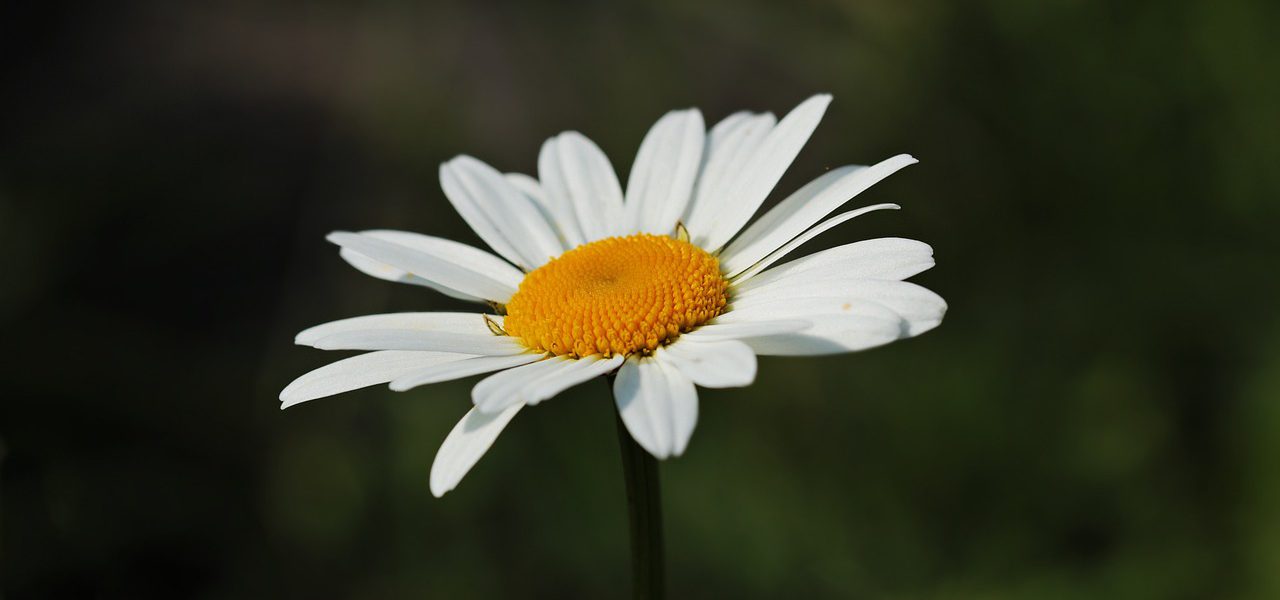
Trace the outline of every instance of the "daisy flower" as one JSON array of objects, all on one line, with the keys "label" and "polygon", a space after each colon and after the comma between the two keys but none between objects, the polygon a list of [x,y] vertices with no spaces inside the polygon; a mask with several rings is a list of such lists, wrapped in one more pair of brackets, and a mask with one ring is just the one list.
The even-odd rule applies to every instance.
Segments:
[{"label": "daisy flower", "polygon": [[487,373],[472,389],[473,406],[444,440],[431,470],[430,489],[437,497],[454,488],[518,412],[588,380],[610,374],[620,419],[636,443],[659,460],[684,453],[698,418],[697,388],[744,387],[754,381],[758,355],[821,355],[862,350],[922,333],[940,324],[947,305],[936,293],[904,280],[934,265],[930,245],[909,239],[879,238],[835,247],[778,265],[779,261],[816,236],[857,216],[898,205],[877,204],[828,216],[871,185],[917,160],[902,154],[870,166],[845,166],[827,171],[748,224],[819,123],[832,97],[822,94],[806,100],[779,121],[772,114],[734,113],[707,130],[698,109],[678,110],[663,115],[643,139],[624,188],[605,153],[587,137],[570,130],[544,142],[538,157],[538,178],[500,171],[474,158],[461,155],[440,166],[441,186],[450,203],[493,252],[429,235],[389,230],[332,233],[328,237],[349,264],[373,277],[427,287],[446,295],[487,305],[488,311],[393,313],[348,318],[305,329],[295,342],[320,349],[369,351],[304,374],[280,392],[283,407],[384,382],[397,391]]}]

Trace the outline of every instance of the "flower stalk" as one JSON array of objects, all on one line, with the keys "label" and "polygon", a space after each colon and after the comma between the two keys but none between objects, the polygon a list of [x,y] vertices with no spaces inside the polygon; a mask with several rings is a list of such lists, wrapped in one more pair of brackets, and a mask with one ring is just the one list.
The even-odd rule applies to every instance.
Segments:
[{"label": "flower stalk", "polygon": [[618,414],[616,421],[625,481],[629,517],[634,599],[639,600],[657,600],[664,597],[664,568],[661,502],[657,460],[636,442]]}]

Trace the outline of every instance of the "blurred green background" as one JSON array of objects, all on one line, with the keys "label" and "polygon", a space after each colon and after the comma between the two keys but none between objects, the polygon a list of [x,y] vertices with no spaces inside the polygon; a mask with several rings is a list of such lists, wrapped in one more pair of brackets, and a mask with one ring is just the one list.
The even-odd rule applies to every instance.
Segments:
[{"label": "blurred green background", "polygon": [[770,202],[831,167],[910,152],[922,160],[854,201],[902,203],[903,212],[871,214],[823,236],[804,251],[882,235],[919,238],[934,245],[939,266],[915,279],[946,297],[951,307],[944,325],[925,336],[871,352],[814,359],[765,359],[753,388],[702,392],[702,416],[686,457],[663,464],[670,586],[675,598],[1280,598],[1280,240],[1280,4],[1269,1],[1078,1],[660,2],[629,5],[444,2],[5,3],[0,13],[0,261],[0,325],[7,356],[0,364],[0,580],[5,598],[375,598],[624,597],[629,577],[623,489],[611,406],[604,383],[586,385],[521,415],[456,491],[433,500],[426,479],[436,447],[468,406],[470,380],[394,394],[380,386],[279,411],[276,395],[291,379],[338,356],[291,345],[293,333],[315,323],[367,313],[465,307],[430,291],[371,279],[346,266],[322,236],[331,230],[390,227],[478,242],[439,192],[436,165],[463,152],[510,171],[534,172],[540,141],[567,128],[595,138],[624,174],[647,127],[667,109],[698,105],[711,122],[739,109],[786,111],[816,91],[836,95],[827,117]]}]

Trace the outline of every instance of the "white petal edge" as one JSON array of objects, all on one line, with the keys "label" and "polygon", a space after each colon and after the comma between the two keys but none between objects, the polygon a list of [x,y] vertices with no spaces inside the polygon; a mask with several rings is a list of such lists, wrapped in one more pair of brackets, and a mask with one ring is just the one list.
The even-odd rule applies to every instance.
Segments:
[{"label": "white petal edge", "polygon": [[[523,273],[501,258],[481,249],[447,239],[411,232],[392,230],[365,230],[357,233],[401,245],[441,257],[454,263],[467,266],[513,288],[517,288],[523,277]],[[401,269],[379,262],[348,248],[341,248],[340,256],[355,268],[369,275],[386,280],[425,286],[457,298],[482,301],[485,299],[466,294],[432,281],[419,277]]]},{"label": "white petal edge", "polygon": [[714,126],[709,134],[693,200],[686,209],[684,223],[690,234],[692,243],[704,248],[717,219],[735,199],[730,195],[732,186],[736,184],[752,155],[776,125],[776,117],[771,113],[759,114],[740,112],[729,116]]},{"label": "white petal edge", "polygon": [[696,341],[709,341],[730,340],[795,332],[807,329],[812,325],[811,321],[795,318],[790,318],[775,320],[755,320],[751,322],[736,320],[730,316],[735,311],[731,310],[717,317],[713,322],[681,336]]},{"label": "white petal edge", "polygon": [[472,400],[476,407],[485,413],[497,413],[512,405],[526,403],[524,392],[545,376],[572,366],[573,359],[560,355],[493,374],[477,383],[472,389]]},{"label": "white petal edge", "polygon": [[613,371],[622,365],[625,357],[618,355],[608,358],[594,355],[572,361],[572,365],[557,369],[532,384],[521,392],[526,403],[532,405],[551,398],[572,387]]},{"label": "white petal edge", "polygon": [[891,310],[902,318],[905,327],[904,336],[909,337],[918,335],[937,326],[942,320],[947,308],[945,300],[932,291],[914,283],[902,281],[843,278],[832,278],[819,281],[808,281],[801,283],[785,281],[742,293],[735,299],[734,308],[738,311],[750,311],[755,307],[766,307],[780,303],[821,299],[829,300],[829,306],[820,312],[836,314],[843,311],[845,307],[867,302],[878,304]]},{"label": "white petal edge", "polygon": [[494,168],[473,157],[462,155],[440,166],[440,179],[443,191],[458,212],[479,236],[500,254],[526,271],[536,268],[566,249],[556,232],[534,200],[517,189]]},{"label": "white petal edge", "polygon": [[513,404],[537,404],[558,394],[567,389],[617,369],[623,362],[624,358],[618,354],[610,358],[595,355],[577,359],[559,356],[499,373],[483,380],[473,388],[472,395],[477,408],[485,412],[498,412]]},{"label": "white petal edge", "polygon": [[698,408],[697,395],[692,381],[677,369],[653,357],[640,357],[632,355],[622,366],[614,383],[614,392],[620,416],[628,431],[640,446],[657,458],[664,459],[683,454],[696,424]]},{"label": "white petal edge", "polygon": [[890,209],[897,210],[902,208],[895,204],[886,203],[864,207],[843,213],[824,221],[788,242],[748,268],[740,272],[732,278],[732,283],[736,284],[749,279],[808,241],[834,227],[854,218],[873,211]]},{"label": "white petal edge", "polygon": [[390,388],[394,391],[406,391],[415,387],[457,379],[504,369],[512,368],[540,360],[544,357],[540,354],[527,353],[507,356],[476,356],[459,361],[427,366],[399,376],[390,382]]},{"label": "white petal edge", "polygon": [[504,178],[514,187],[538,203],[544,206],[549,206],[549,201],[544,190],[537,179],[527,174],[511,172],[504,174]]},{"label": "white petal edge", "polygon": [[770,132],[742,168],[741,174],[728,189],[727,196],[733,199],[715,218],[702,246],[705,250],[714,251],[719,249],[737,234],[756,212],[805,144],[825,113],[831,99],[830,94],[820,94],[807,99],[785,116]]},{"label": "white petal edge", "polygon": [[708,156],[718,145],[723,143],[728,132],[733,131],[749,119],[757,115],[746,110],[733,113],[717,122],[707,134],[707,146],[706,148]]},{"label": "white petal edge", "polygon": [[484,299],[457,291],[444,285],[421,278],[389,265],[376,261],[356,252],[346,248],[339,248],[339,256],[350,265],[365,274],[383,280],[427,287],[447,296],[467,301],[483,302]]},{"label": "white petal edge", "polygon": [[904,280],[931,268],[935,265],[932,248],[923,242],[902,238],[878,238],[851,243],[817,252],[766,270],[750,279],[734,284],[735,296],[784,280],[792,282],[819,281],[834,277],[865,279]]},{"label": "white petal edge", "polygon": [[615,235],[623,212],[623,194],[616,173],[607,157],[597,145],[581,133],[569,130],[544,142],[539,155],[539,174],[544,190],[557,208],[557,218],[565,221],[564,229],[571,247]]},{"label": "white petal edge", "polygon": [[524,405],[516,404],[496,414],[487,414],[473,407],[448,434],[437,453],[430,474],[430,488],[434,497],[440,497],[455,488],[461,480],[492,445],[502,431]]},{"label": "white petal edge", "polygon": [[745,230],[722,252],[720,258],[724,272],[731,277],[751,266],[773,251],[802,233],[843,204],[893,173],[918,161],[909,155],[901,154],[869,167],[852,166],[835,169],[809,183],[777,205]]},{"label": "white petal edge", "polygon": [[689,202],[702,159],[705,136],[705,126],[701,113],[696,109],[670,111],[653,125],[642,141],[628,178],[625,200],[625,221],[627,229],[623,233],[649,233],[663,235],[671,235]]},{"label": "white petal edge", "polygon": [[346,331],[322,337],[314,343],[314,347],[324,350],[402,350],[441,351],[490,356],[514,355],[526,352],[527,348],[511,337],[488,334],[482,335],[432,331],[381,329],[371,329],[358,331]]},{"label": "white petal edge", "polygon": [[701,341],[682,336],[673,343],[658,350],[654,355],[676,368],[698,386],[710,388],[722,388],[743,387],[753,383],[757,370],[757,361],[754,352],[744,343],[737,340]]},{"label": "white petal edge", "polygon": [[279,396],[283,409],[308,401],[391,381],[408,373],[421,370],[432,365],[451,363],[468,359],[470,355],[441,352],[398,351],[376,351],[343,359],[311,371],[297,378],[282,390]]},{"label": "white petal edge", "polygon": [[542,214],[545,220],[557,234],[561,247],[566,249],[573,248],[576,244],[571,243],[564,230],[564,221],[559,215],[554,205],[537,179],[531,176],[520,173],[507,173],[503,176],[511,185],[532,200]]},{"label": "white petal edge", "polygon": [[496,275],[476,269],[476,264],[459,257],[456,248],[451,252],[431,252],[363,234],[339,231],[328,234],[326,240],[371,259],[448,288],[473,297],[504,303],[515,293],[517,285],[512,287],[509,277],[501,274]]},{"label": "white petal edge", "polygon": [[556,225],[561,234],[567,248],[572,248],[583,244],[587,240],[578,221],[575,210],[559,155],[559,135],[546,140],[541,147],[538,158],[538,176],[545,204],[554,217]]},{"label": "white petal edge", "polygon": [[727,313],[719,318],[738,323],[748,323],[802,317],[814,323],[810,328],[794,332],[741,339],[758,355],[822,355],[859,351],[886,344],[906,336],[906,325],[901,316],[884,306],[874,302],[847,302],[842,299],[824,298],[801,298],[764,303]]},{"label": "white petal edge", "polygon": [[295,337],[295,344],[313,346],[320,339],[337,333],[378,329],[415,330],[425,332],[442,332],[493,335],[485,321],[486,317],[501,327],[503,323],[503,316],[460,312],[405,312],[368,315],[337,320],[314,326],[299,332]]}]

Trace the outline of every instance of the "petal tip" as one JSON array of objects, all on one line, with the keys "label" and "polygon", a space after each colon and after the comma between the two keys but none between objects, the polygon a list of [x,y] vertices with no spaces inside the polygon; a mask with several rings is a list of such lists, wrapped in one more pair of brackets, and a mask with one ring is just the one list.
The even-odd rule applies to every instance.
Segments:
[{"label": "petal tip", "polygon": [[818,93],[805,100],[805,103],[812,103],[825,105],[829,105],[833,100],[833,95],[829,93]]},{"label": "petal tip", "polygon": [[434,479],[430,483],[430,489],[434,498],[441,498],[448,492],[452,490],[452,487],[448,487]]},{"label": "petal tip", "polygon": [[501,411],[499,410],[506,407],[500,405],[499,400],[491,395],[477,395],[475,391],[479,385],[472,387],[472,401],[476,410],[486,415],[492,415]]},{"label": "petal tip", "polygon": [[447,169],[449,172],[460,171],[464,169],[474,168],[484,163],[478,159],[466,154],[458,154],[441,165],[441,173],[444,174]]},{"label": "petal tip", "polygon": [[339,349],[339,344],[331,340],[332,335],[311,341],[309,345],[314,348],[322,350],[334,350]]},{"label": "petal tip", "polygon": [[584,134],[576,130],[564,130],[552,139],[576,140],[575,141],[590,140]]}]

